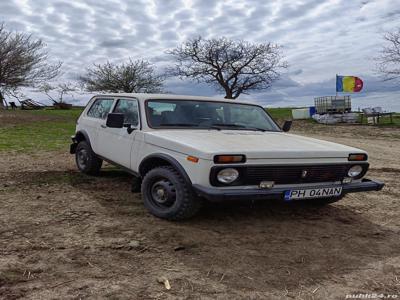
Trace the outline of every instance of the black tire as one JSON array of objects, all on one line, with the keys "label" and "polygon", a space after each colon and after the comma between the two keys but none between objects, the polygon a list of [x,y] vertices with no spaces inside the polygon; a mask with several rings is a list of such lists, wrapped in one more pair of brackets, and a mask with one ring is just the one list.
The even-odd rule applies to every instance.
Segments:
[{"label": "black tire", "polygon": [[81,141],[77,146],[75,156],[76,164],[79,170],[83,173],[90,175],[96,175],[98,174],[100,170],[102,165],[102,161],[93,151],[90,145],[85,141]]},{"label": "black tire", "polygon": [[180,220],[187,219],[195,215],[201,207],[202,201],[197,197],[193,193],[190,185],[186,183],[180,173],[170,166],[160,166],[151,170],[144,176],[141,187],[142,195],[145,207],[149,210],[149,212],[158,217],[169,220]]}]

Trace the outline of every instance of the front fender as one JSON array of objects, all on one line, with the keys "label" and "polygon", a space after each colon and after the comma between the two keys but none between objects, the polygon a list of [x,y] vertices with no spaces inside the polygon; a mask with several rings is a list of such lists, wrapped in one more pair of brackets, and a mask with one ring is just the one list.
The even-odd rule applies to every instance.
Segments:
[{"label": "front fender", "polygon": [[143,177],[150,166],[151,166],[153,162],[162,161],[166,162],[174,167],[180,174],[188,185],[192,186],[192,182],[186,171],[183,167],[175,158],[170,155],[163,153],[156,153],[147,156],[143,159],[139,166],[139,173],[141,177]]},{"label": "front fender", "polygon": [[85,140],[89,145],[91,148],[91,144],[89,136],[87,132],[83,130],[78,130],[74,136],[71,136],[72,143],[70,146],[70,154],[74,154],[76,153],[76,149],[79,142]]}]

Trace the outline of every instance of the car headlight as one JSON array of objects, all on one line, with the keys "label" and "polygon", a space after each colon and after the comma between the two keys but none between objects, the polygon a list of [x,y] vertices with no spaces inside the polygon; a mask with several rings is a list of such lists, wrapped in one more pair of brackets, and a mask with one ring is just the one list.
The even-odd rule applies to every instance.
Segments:
[{"label": "car headlight", "polygon": [[362,166],[358,165],[355,165],[351,167],[348,171],[348,176],[353,178],[358,176],[362,173],[363,169]]},{"label": "car headlight", "polygon": [[227,184],[234,182],[239,176],[239,172],[235,169],[233,168],[227,168],[223,169],[217,173],[217,177],[218,181],[222,183]]}]

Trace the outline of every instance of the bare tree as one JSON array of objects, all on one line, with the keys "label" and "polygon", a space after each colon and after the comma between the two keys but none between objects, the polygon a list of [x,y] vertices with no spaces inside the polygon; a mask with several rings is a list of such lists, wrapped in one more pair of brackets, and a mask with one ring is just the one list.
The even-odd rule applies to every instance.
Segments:
[{"label": "bare tree", "polygon": [[391,80],[400,78],[400,27],[392,32],[388,32],[384,34],[383,38],[387,44],[382,49],[378,58],[377,56],[378,66],[378,71],[384,75],[384,80]]},{"label": "bare tree", "polygon": [[[69,95],[74,92],[77,91],[77,87],[72,83],[69,82],[65,83],[59,83],[55,85],[53,85],[49,83],[44,83],[38,87],[37,91],[40,92],[44,93],[54,104],[64,103],[64,98],[62,98],[66,95]],[[57,96],[56,98],[52,95],[56,92]]]},{"label": "bare tree", "polygon": [[204,39],[200,37],[191,39],[174,49],[166,52],[176,57],[177,62],[175,66],[168,69],[168,73],[172,75],[178,76],[182,79],[189,78],[198,82],[204,82],[215,86],[226,93],[225,98],[231,99],[235,99],[243,93],[247,93],[251,90],[259,90],[269,88],[273,82],[279,78],[280,74],[280,70],[287,67],[287,63],[282,59],[280,47],[270,43],[252,44],[245,41],[235,41],[223,37],[218,39]]},{"label": "bare tree", "polygon": [[62,63],[49,64],[49,55],[42,40],[33,39],[32,36],[24,33],[12,32],[5,29],[4,24],[0,23],[0,107],[4,107],[5,101],[5,95],[15,95],[21,87],[35,86],[54,78],[58,75]]},{"label": "bare tree", "polygon": [[164,79],[162,76],[155,74],[155,70],[151,63],[145,60],[135,60],[129,59],[128,63],[116,64],[107,61],[105,64],[94,64],[93,67],[87,69],[86,74],[78,78],[85,89],[90,92],[100,91],[105,92],[127,92],[125,93],[142,92],[149,93],[156,92],[160,92],[162,89]]}]

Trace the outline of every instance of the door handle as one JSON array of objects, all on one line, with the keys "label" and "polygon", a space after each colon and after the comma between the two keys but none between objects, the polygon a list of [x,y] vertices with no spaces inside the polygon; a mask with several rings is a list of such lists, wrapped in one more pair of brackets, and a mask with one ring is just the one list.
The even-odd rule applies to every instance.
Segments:
[{"label": "door handle", "polygon": [[103,124],[102,123],[101,128],[107,128],[107,126]]}]

